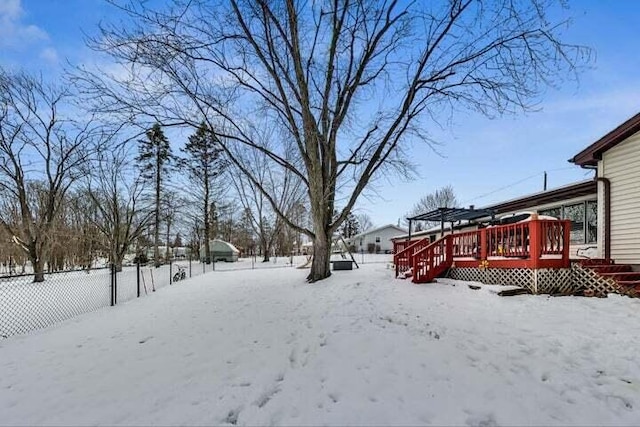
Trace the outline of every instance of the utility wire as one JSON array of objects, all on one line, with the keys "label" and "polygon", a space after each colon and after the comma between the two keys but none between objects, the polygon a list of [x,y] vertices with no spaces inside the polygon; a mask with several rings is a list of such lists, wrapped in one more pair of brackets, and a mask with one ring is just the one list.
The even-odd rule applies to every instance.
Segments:
[{"label": "utility wire", "polygon": [[498,188],[489,192],[465,201],[461,203],[463,206],[470,202],[478,200],[510,188],[536,177],[542,176],[546,172],[553,172],[572,169],[575,169],[575,167],[571,166],[567,167],[553,169],[539,172],[517,181],[504,186]]}]

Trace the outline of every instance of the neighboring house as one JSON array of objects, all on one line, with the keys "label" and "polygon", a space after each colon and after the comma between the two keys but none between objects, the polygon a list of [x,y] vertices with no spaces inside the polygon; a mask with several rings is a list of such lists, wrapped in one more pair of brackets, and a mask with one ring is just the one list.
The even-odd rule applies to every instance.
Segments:
[{"label": "neighboring house", "polygon": [[[522,212],[534,212],[542,215],[571,220],[570,245],[570,258],[578,258],[583,254],[590,257],[595,255],[598,242],[597,223],[597,186],[594,180],[584,181],[545,191],[502,202],[481,208],[483,210],[492,211],[496,219]],[[470,222],[453,224],[453,232],[463,232],[477,229],[480,224],[489,222],[492,218],[487,216]],[[411,234],[411,240],[418,240],[428,236],[432,242],[441,237],[442,232],[440,226]],[[393,240],[405,240],[410,236],[406,232],[401,235],[393,236]],[[444,228],[446,235],[451,232],[451,224],[446,224]]]},{"label": "neighboring house", "polygon": [[[212,260],[218,262],[216,261],[234,262],[238,261],[238,259],[240,252],[235,246],[230,243],[221,240],[215,239],[209,242]],[[203,244],[200,249],[200,256],[201,260],[205,260],[205,248]]]},{"label": "neighboring house", "polygon": [[598,248],[600,257],[613,259],[617,262],[640,266],[640,112],[623,123],[570,159],[571,162],[584,168],[596,170],[596,179],[598,183]]},{"label": "neighboring house", "polygon": [[407,233],[406,229],[391,224],[368,230],[352,237],[346,240],[348,245],[357,252],[391,253],[393,250],[393,243],[391,239],[401,233]]}]

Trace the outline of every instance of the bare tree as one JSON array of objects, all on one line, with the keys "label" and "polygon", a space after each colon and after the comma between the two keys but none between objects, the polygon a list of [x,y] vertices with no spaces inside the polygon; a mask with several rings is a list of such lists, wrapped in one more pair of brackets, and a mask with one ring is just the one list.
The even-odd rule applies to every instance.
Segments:
[{"label": "bare tree", "polygon": [[357,220],[361,228],[361,232],[363,232],[367,231],[372,228],[373,228],[373,223],[371,218],[368,214],[364,213],[361,213],[356,215]]},{"label": "bare tree", "polygon": [[[276,169],[266,156],[257,151],[247,151],[244,155],[238,154],[233,155],[245,169],[254,171],[255,177],[260,184],[260,188],[244,175],[230,175],[241,204],[248,215],[252,228],[258,239],[263,262],[268,262],[276,239],[282,234],[285,228],[285,222],[277,212],[284,213],[287,218],[291,218],[294,213],[294,209],[300,202],[303,197],[301,180],[296,176],[287,170]],[[274,209],[266,196],[265,192],[276,202],[276,209]]]},{"label": "bare tree", "polygon": [[86,191],[97,213],[92,219],[106,244],[105,248],[109,255],[109,261],[115,265],[117,271],[121,271],[124,257],[131,247],[151,224],[155,214],[153,207],[144,203],[142,181],[132,177],[134,168],[129,164],[130,160],[123,146],[112,149],[102,151],[92,163],[86,184]]},{"label": "bare tree", "polygon": [[44,281],[44,261],[51,239],[51,232],[65,195],[73,183],[80,177],[79,168],[86,160],[92,143],[101,138],[92,120],[79,123],[71,119],[73,114],[70,110],[71,93],[65,88],[46,84],[39,78],[21,73],[12,74],[0,69],[0,195],[15,208],[13,218],[18,221],[10,221],[11,213],[4,210],[0,213],[0,223],[29,257],[34,271],[34,282]]},{"label": "bare tree", "polygon": [[[407,173],[403,152],[407,139],[428,140],[429,120],[442,118],[442,112],[468,107],[490,116],[531,108],[548,85],[575,71],[575,64],[589,58],[590,50],[560,42],[564,22],[555,22],[548,11],[557,3],[552,0],[451,0],[439,2],[419,2],[346,0],[309,2],[290,0],[275,3],[264,0],[191,1],[175,0],[163,10],[152,10],[147,3],[132,2],[118,5],[132,19],[123,26],[104,26],[91,47],[106,53],[131,72],[127,78],[84,70],[76,80],[93,98],[101,110],[130,117],[145,117],[170,125],[198,126],[194,118],[203,116],[222,142],[228,157],[261,192],[285,223],[314,239],[314,259],[308,280],[315,281],[330,276],[330,240],[370,181],[386,172]],[[275,195],[264,188],[254,170],[247,169],[235,156],[237,145],[263,154],[276,166],[298,177],[306,187],[313,227],[293,223],[279,208]],[[254,131],[266,117],[279,126],[285,141],[293,141],[295,157],[284,157],[289,147],[253,139]],[[337,199],[344,208],[333,218]]]},{"label": "bare tree", "polygon": [[[448,185],[422,197],[413,207],[407,217],[411,217],[432,211],[439,208],[449,208],[458,207],[459,204],[452,185]],[[426,226],[432,226],[440,223],[426,222],[424,225],[423,222],[415,222],[415,231],[421,231]]]}]

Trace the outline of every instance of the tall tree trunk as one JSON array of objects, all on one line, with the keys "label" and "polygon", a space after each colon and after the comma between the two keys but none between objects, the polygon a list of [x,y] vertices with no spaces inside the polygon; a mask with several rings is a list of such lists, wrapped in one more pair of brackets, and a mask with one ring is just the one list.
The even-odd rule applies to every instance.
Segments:
[{"label": "tall tree trunk", "polygon": [[327,278],[331,275],[330,266],[331,244],[331,237],[330,233],[326,232],[326,229],[316,229],[318,230],[313,241],[313,259],[310,273],[307,279],[309,282],[313,282]]},{"label": "tall tree trunk", "polygon": [[260,241],[262,254],[263,256],[263,263],[265,262],[269,262],[270,260],[270,252],[269,243],[265,237],[261,237]]},{"label": "tall tree trunk", "polygon": [[166,245],[165,260],[167,261],[171,259],[171,255],[170,244],[169,239],[170,241],[171,218],[167,217],[166,222],[167,222],[166,235]]},{"label": "tall tree trunk", "polygon": [[33,283],[44,282],[44,265],[43,260],[38,251],[35,242],[31,242],[28,248],[29,256],[32,266],[34,272],[34,276]]},{"label": "tall tree trunk", "polygon": [[123,265],[124,253],[120,254],[116,247],[112,252],[111,257],[111,261],[112,263],[115,267],[115,271],[117,272],[121,272],[123,267]]},{"label": "tall tree trunk", "polygon": [[211,250],[209,241],[210,239],[210,230],[209,207],[209,184],[208,175],[205,171],[204,192],[204,209],[203,213],[204,221],[204,231],[205,253],[205,263],[210,265],[211,261]]},{"label": "tall tree trunk", "polygon": [[160,260],[159,253],[160,211],[160,185],[161,181],[160,172],[160,163],[159,156],[156,156],[157,160],[156,171],[155,196],[155,204],[154,223],[155,227],[154,234],[154,264],[157,269],[161,265]]}]

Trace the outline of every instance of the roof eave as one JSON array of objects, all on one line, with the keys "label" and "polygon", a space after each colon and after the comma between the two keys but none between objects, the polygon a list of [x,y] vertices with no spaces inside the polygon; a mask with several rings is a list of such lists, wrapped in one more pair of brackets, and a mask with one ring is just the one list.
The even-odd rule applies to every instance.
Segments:
[{"label": "roof eave", "polygon": [[596,166],[598,161],[602,159],[602,154],[639,131],[640,131],[640,113],[638,113],[612,130],[595,142],[574,156],[570,161],[580,166]]}]

